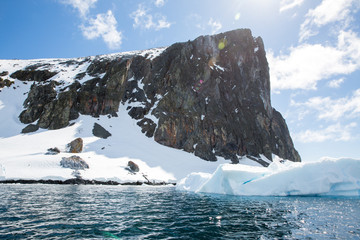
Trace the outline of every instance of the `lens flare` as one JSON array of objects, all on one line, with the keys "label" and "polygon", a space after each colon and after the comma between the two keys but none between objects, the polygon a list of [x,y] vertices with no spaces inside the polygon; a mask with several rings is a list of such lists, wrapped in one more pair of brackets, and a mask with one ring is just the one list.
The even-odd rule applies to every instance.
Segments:
[{"label": "lens flare", "polygon": [[201,87],[201,86],[204,82],[204,80],[200,79],[202,80],[198,80],[200,81],[198,82],[192,87],[193,91],[198,92],[200,91]]},{"label": "lens flare", "polygon": [[225,38],[223,39],[221,39],[218,44],[219,51],[220,50],[222,50],[226,47],[227,43],[227,39]]}]

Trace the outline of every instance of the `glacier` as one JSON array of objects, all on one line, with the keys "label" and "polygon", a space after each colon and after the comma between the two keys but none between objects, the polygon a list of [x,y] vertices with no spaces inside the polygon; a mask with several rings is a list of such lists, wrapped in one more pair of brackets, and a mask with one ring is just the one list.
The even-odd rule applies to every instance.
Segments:
[{"label": "glacier", "polygon": [[282,160],[276,157],[268,168],[238,164],[223,164],[218,167],[213,174],[209,174],[197,172],[191,173],[187,177],[180,180],[176,188],[181,191],[187,191],[199,193],[205,193],[222,194],[246,196],[360,196],[360,160],[356,159],[342,158],[336,159],[324,158],[316,162],[308,162],[298,163]]}]

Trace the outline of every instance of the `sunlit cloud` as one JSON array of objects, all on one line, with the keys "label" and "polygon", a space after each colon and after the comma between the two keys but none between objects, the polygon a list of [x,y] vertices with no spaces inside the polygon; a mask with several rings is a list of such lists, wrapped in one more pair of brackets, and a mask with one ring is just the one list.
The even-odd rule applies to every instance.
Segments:
[{"label": "sunlit cloud", "polygon": [[333,77],[342,74],[349,74],[360,69],[360,39],[355,32],[347,31],[349,32],[341,31],[338,36],[338,40],[336,46],[316,44],[302,44],[296,47],[291,47],[288,54],[281,54],[277,56],[271,51],[268,52],[267,56],[270,68],[270,72],[272,88],[273,91],[277,91],[283,89],[316,89],[319,81]]},{"label": "sunlit cloud", "polygon": [[293,8],[300,6],[303,4],[304,0],[281,0],[280,5],[280,7],[279,11],[281,12],[292,9]]},{"label": "sunlit cloud", "polygon": [[61,0],[61,3],[69,5],[71,5],[71,6],[79,11],[80,15],[82,18],[86,18],[90,8],[94,6],[97,1],[98,0]]},{"label": "sunlit cloud", "polygon": [[222,27],[222,24],[218,21],[213,20],[213,18],[210,18],[209,22],[208,23],[208,24],[211,28],[211,33],[214,34],[218,32]]},{"label": "sunlit cloud", "polygon": [[88,24],[87,26],[82,26],[81,28],[83,32],[83,35],[88,39],[94,39],[100,37],[101,37],[110,49],[116,49],[120,47],[122,40],[122,33],[118,31],[117,30],[117,22],[111,10],[110,10],[105,14],[98,14],[95,19],[94,17],[93,19],[89,19]]},{"label": "sunlit cloud", "polygon": [[155,6],[157,7],[161,7],[165,5],[165,0],[155,0]]},{"label": "sunlit cloud", "polygon": [[96,15],[96,18],[89,17],[89,12],[90,8],[94,7],[97,0],[60,0],[61,3],[69,5],[78,10],[80,14],[80,18],[82,19],[83,23],[80,28],[84,37],[89,40],[94,39],[101,37],[107,46],[111,49],[116,49],[120,48],[122,41],[122,32],[117,30],[117,22],[111,10],[106,13]]},{"label": "sunlit cloud", "polygon": [[291,105],[295,107],[304,108],[308,111],[313,111],[318,119],[330,121],[337,121],[343,119],[356,119],[360,117],[360,89],[358,89],[350,96],[337,99],[333,99],[329,97],[314,97],[309,99],[305,102],[299,103],[292,101]]},{"label": "sunlit cloud", "polygon": [[341,79],[335,79],[328,82],[328,86],[332,88],[339,88],[342,83],[344,82],[344,78],[339,78]]},{"label": "sunlit cloud", "polygon": [[315,142],[334,141],[347,141],[351,140],[356,136],[353,136],[353,129],[358,125],[354,122],[344,126],[339,123],[332,125],[329,126],[325,128],[317,130],[308,130],[295,134],[293,134],[294,138],[300,142],[307,143]]},{"label": "sunlit cloud", "polygon": [[137,10],[131,13],[130,16],[134,21],[133,26],[135,28],[140,28],[150,30],[150,29],[159,30],[166,28],[170,28],[171,24],[172,23],[168,22],[165,16],[158,14],[155,15],[155,17],[151,14],[149,13],[149,9],[147,9],[144,5],[140,4]]},{"label": "sunlit cloud", "polygon": [[358,10],[360,6],[360,2],[357,0],[343,0],[339,1],[333,0],[323,0],[320,5],[313,9],[310,9],[306,15],[306,18],[304,22],[300,27],[299,40],[301,42],[307,39],[312,36],[317,35],[317,29],[327,24],[337,22],[343,24],[342,28],[345,29],[352,20],[352,14]]}]

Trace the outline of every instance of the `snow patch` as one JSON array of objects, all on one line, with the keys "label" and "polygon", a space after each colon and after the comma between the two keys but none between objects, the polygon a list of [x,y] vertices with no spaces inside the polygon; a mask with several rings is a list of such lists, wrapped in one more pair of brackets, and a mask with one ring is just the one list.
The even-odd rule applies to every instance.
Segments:
[{"label": "snow patch", "polygon": [[220,71],[224,71],[226,70],[222,67],[216,64],[214,64],[215,68],[219,69]]},{"label": "snow patch", "polygon": [[157,57],[161,55],[161,53],[168,47],[164,47],[162,48],[157,48],[146,50],[141,51],[138,55],[145,57],[147,58],[145,59],[153,60]]},{"label": "snow patch", "polygon": [[206,97],[205,100],[205,101],[207,105],[210,101],[209,97]]}]

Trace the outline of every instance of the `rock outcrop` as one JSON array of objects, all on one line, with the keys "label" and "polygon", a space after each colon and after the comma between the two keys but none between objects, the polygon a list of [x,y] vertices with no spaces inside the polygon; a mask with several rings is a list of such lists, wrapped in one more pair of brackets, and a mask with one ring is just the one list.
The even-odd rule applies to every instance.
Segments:
[{"label": "rock outcrop", "polygon": [[[129,115],[136,120],[143,133],[161,144],[190,152],[206,160],[216,161],[218,155],[237,163],[242,156],[247,155],[258,157],[261,153],[272,160],[272,153],[293,161],[300,161],[300,157],[294,147],[285,122],[280,113],[271,107],[269,69],[262,39],[253,37],[249,29],[241,29],[212,36],[202,36],[192,41],[177,43],[167,48],[158,55],[129,53],[111,57],[101,56],[86,60],[88,67],[85,71],[76,75],[72,84],[61,87],[58,82],[51,80],[56,73],[46,69],[46,66],[33,66],[10,75],[14,78],[34,82],[24,104],[25,109],[20,115],[20,121],[27,124],[37,121],[37,125],[42,128],[55,129],[66,127],[70,121],[76,119],[81,114],[94,116],[107,115],[116,117],[120,104],[127,104]],[[65,64],[81,64],[69,61]],[[86,75],[90,80],[83,80]]]},{"label": "rock outcrop", "polygon": [[111,133],[109,132],[103,127],[99,124],[98,123],[94,123],[94,125],[92,131],[93,135],[100,138],[106,139],[111,136]]},{"label": "rock outcrop", "polygon": [[28,125],[24,128],[22,129],[21,133],[29,133],[37,131],[39,128],[39,126],[34,124],[30,124]]},{"label": "rock outcrop", "polygon": [[60,165],[65,168],[69,168],[75,170],[81,170],[88,169],[89,167],[89,166],[83,159],[78,156],[74,156],[76,155],[69,157],[63,157],[61,161],[60,160]]},{"label": "rock outcrop", "polygon": [[128,164],[128,166],[131,171],[137,173],[135,172],[139,172],[139,170],[140,170],[138,165],[132,161],[129,161]]},{"label": "rock outcrop", "polygon": [[10,79],[4,79],[0,77],[0,89],[6,87],[10,87],[13,83],[14,85],[14,82],[9,80]]},{"label": "rock outcrop", "polygon": [[67,148],[69,153],[81,153],[83,149],[83,139],[81,138],[77,138],[75,139],[68,144],[67,143]]},{"label": "rock outcrop", "polygon": [[52,148],[47,149],[47,152],[44,154],[49,155],[56,155],[60,153],[60,150],[56,147]]}]

